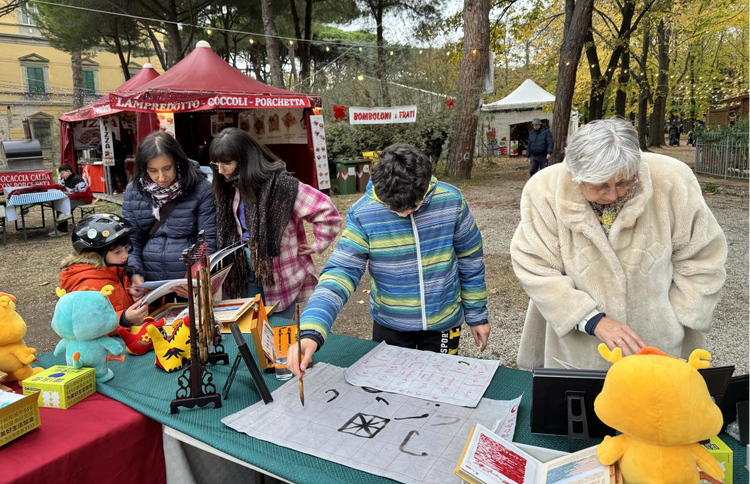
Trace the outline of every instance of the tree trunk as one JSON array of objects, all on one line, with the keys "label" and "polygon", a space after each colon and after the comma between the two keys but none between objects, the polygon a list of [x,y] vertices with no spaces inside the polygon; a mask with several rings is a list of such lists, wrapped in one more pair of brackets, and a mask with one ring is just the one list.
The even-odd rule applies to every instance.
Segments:
[{"label": "tree trunk", "polygon": [[166,23],[165,27],[167,31],[168,49],[167,56],[167,63],[170,68],[181,60],[184,56],[183,45],[180,31],[177,24],[171,23]]},{"label": "tree trunk", "polygon": [[638,134],[639,144],[641,151],[648,151],[647,146],[648,110],[649,89],[646,69],[648,57],[649,46],[651,41],[650,36],[650,25],[646,21],[643,26],[643,34],[642,49],[639,63],[641,67],[641,76],[639,80],[638,113]]},{"label": "tree trunk", "polygon": [[376,76],[379,80],[380,84],[382,102],[384,106],[390,106],[391,102],[390,97],[387,80],[385,75],[386,65],[386,56],[383,47],[384,44],[382,19],[383,17],[383,7],[382,2],[379,2],[376,17],[377,26],[376,30],[377,54]]},{"label": "tree trunk", "polygon": [[82,59],[82,55],[80,51],[71,53],[72,80],[73,80],[73,107],[75,110],[84,106],[83,78]]},{"label": "tree trunk", "polygon": [[[311,50],[312,42],[303,42],[300,46],[300,57],[301,67],[300,76],[305,81],[308,86],[312,87],[311,70]],[[306,0],[304,38],[309,41],[313,40],[313,26],[312,22],[313,0]]]},{"label": "tree trunk", "polygon": [[593,0],[566,0],[566,14],[564,35],[560,53],[560,57],[552,131],[554,143],[554,150],[551,163],[561,162],[564,157],[565,146],[568,130],[578,64],[579,63],[585,35],[591,20]]},{"label": "tree trunk", "polygon": [[591,79],[591,88],[589,98],[589,104],[588,119],[589,121],[601,119],[603,115],[603,109],[604,97],[607,87],[607,83],[601,72],[598,55],[590,23],[584,39],[584,44],[586,47],[586,53]]},{"label": "tree trunk", "polygon": [[476,140],[478,119],[485,78],[489,68],[489,0],[464,0],[463,18],[464,26],[464,34],[463,53],[459,78],[459,93],[457,99],[457,111],[453,126],[453,141],[450,147],[447,169],[448,176],[467,179],[471,177]]},{"label": "tree trunk", "polygon": [[169,66],[166,58],[161,44],[157,38],[152,28],[146,24],[142,24],[147,32],[152,44],[152,46],[162,68],[165,72]]},{"label": "tree trunk", "polygon": [[116,51],[124,77],[126,81],[130,79],[129,62],[125,58],[120,39],[119,34],[119,23],[118,19],[114,19],[114,34],[113,39]]},{"label": "tree trunk", "polygon": [[658,60],[658,71],[653,108],[651,115],[651,123],[649,135],[649,147],[659,147],[664,145],[665,120],[668,91],[669,73],[669,31],[662,19],[657,26]]},{"label": "tree trunk", "polygon": [[620,70],[617,87],[615,105],[615,112],[616,116],[626,118],[627,94],[627,88],[630,77],[630,50],[626,49],[621,55]]},{"label": "tree trunk", "polygon": [[266,37],[266,44],[267,58],[270,69],[270,85],[279,88],[284,88],[283,74],[281,65],[280,52],[273,16],[272,7],[272,0],[261,0],[263,26]]}]

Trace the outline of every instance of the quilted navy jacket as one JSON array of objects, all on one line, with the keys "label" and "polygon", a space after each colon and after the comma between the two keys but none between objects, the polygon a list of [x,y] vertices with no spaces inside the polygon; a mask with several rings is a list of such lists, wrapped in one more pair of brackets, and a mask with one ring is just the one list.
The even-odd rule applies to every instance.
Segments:
[{"label": "quilted navy jacket", "polygon": [[155,222],[150,199],[136,189],[133,183],[128,184],[124,197],[122,215],[139,231],[130,236],[132,250],[128,263],[135,268],[136,274],[141,275],[148,281],[183,278],[187,275],[185,265],[181,258],[182,251],[196,242],[199,230],[203,230],[209,243],[209,253],[216,251],[216,223],[215,204],[210,182],[202,178],[197,184],[193,193],[181,195],[177,204],[165,222],[156,232],[153,237],[144,244],[152,226]]}]

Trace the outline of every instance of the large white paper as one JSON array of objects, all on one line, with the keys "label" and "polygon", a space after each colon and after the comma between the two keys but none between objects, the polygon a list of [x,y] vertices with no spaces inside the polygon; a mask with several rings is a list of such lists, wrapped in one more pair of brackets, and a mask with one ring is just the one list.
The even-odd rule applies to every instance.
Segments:
[{"label": "large white paper", "polygon": [[481,399],[476,409],[423,400],[398,394],[392,394],[350,385],[345,380],[344,369],[323,363],[317,363],[304,375],[305,406],[300,405],[298,383],[295,376],[273,393],[274,401],[267,406],[260,402],[222,419],[222,423],[233,429],[259,439],[367,472],[407,483],[458,484],[462,481],[453,472],[473,427],[478,424],[489,427],[497,420],[504,420],[513,407],[513,401]]},{"label": "large white paper", "polygon": [[352,366],[346,370],[346,380],[351,384],[443,403],[472,407],[477,405],[491,382],[499,362],[495,360],[485,360],[397,347],[382,342]]}]

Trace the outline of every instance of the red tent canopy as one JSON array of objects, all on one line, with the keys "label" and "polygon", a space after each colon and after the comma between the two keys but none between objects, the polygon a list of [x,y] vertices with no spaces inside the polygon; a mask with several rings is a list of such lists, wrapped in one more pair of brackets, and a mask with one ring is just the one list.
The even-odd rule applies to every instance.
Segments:
[{"label": "red tent canopy", "polygon": [[288,91],[266,85],[245,75],[230,65],[213,52],[207,42],[201,40],[190,54],[156,79],[128,93],[114,92],[109,95],[110,105],[113,109],[147,112],[184,112],[219,109],[286,108],[306,108],[320,105],[320,98],[316,96]]},{"label": "red tent canopy", "polygon": [[[109,103],[109,96],[103,96],[93,103],[73,111],[64,114],[59,118],[61,121],[74,122],[85,120],[117,113],[123,111],[123,109],[112,109]],[[115,89],[115,92],[123,94],[130,93],[151,81],[159,77],[159,73],[154,69],[152,65],[147,63],[143,67],[137,74]]]}]

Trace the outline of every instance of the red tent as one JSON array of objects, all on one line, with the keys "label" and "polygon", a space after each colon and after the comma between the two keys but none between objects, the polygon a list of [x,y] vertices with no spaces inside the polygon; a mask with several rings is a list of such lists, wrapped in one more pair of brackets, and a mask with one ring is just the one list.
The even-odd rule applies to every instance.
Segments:
[{"label": "red tent", "polygon": [[127,93],[116,91],[110,94],[110,106],[115,109],[146,112],[185,112],[218,109],[287,108],[320,107],[320,97],[312,95],[293,92],[269,86],[246,76],[226,62],[213,52],[207,42],[201,40],[190,54],[158,78]]},{"label": "red tent", "polygon": [[[109,103],[109,95],[100,98],[93,103],[73,111],[63,114],[60,118],[60,130],[61,164],[66,163],[77,168],[74,144],[72,123],[93,119],[125,111],[121,109],[112,109]],[[147,62],[139,72],[113,91],[122,94],[132,92],[141,86],[159,77],[159,73]],[[139,116],[137,122],[139,130],[148,133],[154,130],[153,126],[159,124],[155,120],[155,116]]]},{"label": "red tent", "polygon": [[[270,110],[291,110],[300,114],[289,118],[309,126],[309,119],[312,114],[312,108],[318,108],[322,105],[320,96],[289,91],[269,86],[243,74],[214,53],[207,42],[201,40],[191,53],[156,79],[128,93],[114,92],[109,95],[110,105],[113,109],[152,113],[157,112],[174,113],[179,116],[183,113],[216,110],[246,111],[255,109]],[[322,141],[313,139],[307,127],[301,144],[266,142],[267,146],[287,163],[287,168],[303,182],[320,189],[327,189],[329,185],[327,158],[323,158],[324,148],[313,145]],[[190,135],[184,138],[194,137],[193,131],[201,130],[198,119],[190,121],[191,126]],[[186,122],[175,116],[175,123],[178,130]]]}]

